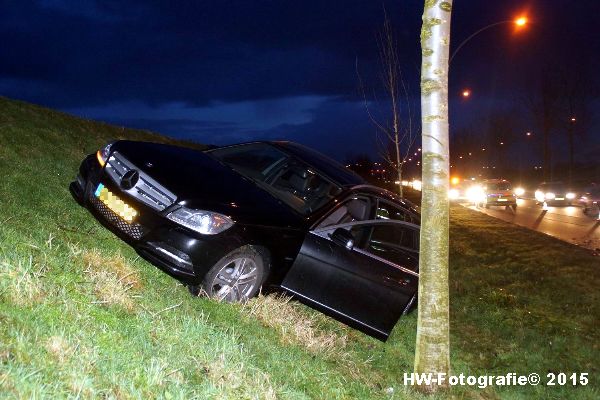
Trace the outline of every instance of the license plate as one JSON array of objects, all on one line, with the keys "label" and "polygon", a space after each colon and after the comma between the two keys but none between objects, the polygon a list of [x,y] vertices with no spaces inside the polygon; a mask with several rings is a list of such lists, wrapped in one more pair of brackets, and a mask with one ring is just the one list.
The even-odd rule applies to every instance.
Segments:
[{"label": "license plate", "polygon": [[499,201],[507,201],[507,199],[501,199],[503,198],[499,199],[497,200]]},{"label": "license plate", "polygon": [[129,223],[133,222],[138,213],[135,209],[127,204],[116,195],[113,193],[101,183],[100,183],[96,189],[94,195],[112,211],[118,215],[125,221]]},{"label": "license plate", "polygon": [[556,200],[563,200],[565,199],[561,197],[557,197],[557,198],[554,199]]}]

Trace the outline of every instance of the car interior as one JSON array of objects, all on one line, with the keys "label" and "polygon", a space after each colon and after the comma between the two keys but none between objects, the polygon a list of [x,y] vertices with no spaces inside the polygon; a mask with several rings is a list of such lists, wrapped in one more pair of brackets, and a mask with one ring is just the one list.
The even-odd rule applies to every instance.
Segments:
[{"label": "car interior", "polygon": [[357,221],[362,221],[368,219],[369,215],[368,214],[370,201],[365,198],[354,198],[342,204],[338,207],[319,224],[319,227],[323,227]]}]

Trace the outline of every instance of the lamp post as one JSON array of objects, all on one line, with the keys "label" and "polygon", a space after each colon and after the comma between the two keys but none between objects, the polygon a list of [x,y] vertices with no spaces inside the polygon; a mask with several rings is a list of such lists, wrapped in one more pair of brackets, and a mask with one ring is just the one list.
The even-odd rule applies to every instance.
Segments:
[{"label": "lamp post", "polygon": [[468,37],[454,50],[449,59],[449,63],[451,63],[453,59],[462,47],[473,38],[482,32],[496,26],[508,23],[514,23],[518,28],[525,26],[528,22],[527,17],[522,16],[518,18],[513,20],[505,20],[496,22],[483,27],[472,34]]},{"label": "lamp post", "polygon": [[574,126],[576,122],[576,118],[571,116],[570,121],[568,127],[569,149],[569,186],[573,185],[572,184],[572,175],[574,155],[573,147],[574,145],[573,141],[574,131]]}]

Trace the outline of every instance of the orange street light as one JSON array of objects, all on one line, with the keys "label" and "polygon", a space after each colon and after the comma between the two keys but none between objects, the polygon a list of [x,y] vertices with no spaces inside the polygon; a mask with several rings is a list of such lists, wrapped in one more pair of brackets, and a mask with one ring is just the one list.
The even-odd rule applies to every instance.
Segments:
[{"label": "orange street light", "polygon": [[468,37],[462,42],[460,44],[452,53],[449,59],[450,65],[453,59],[462,47],[474,37],[486,30],[496,26],[509,23],[510,24],[515,24],[519,28],[524,27],[528,22],[528,18],[525,16],[521,16],[517,18],[510,20],[504,20],[493,23],[486,26],[476,31]]},{"label": "orange street light", "polygon": [[527,17],[523,16],[522,16],[518,18],[513,22],[518,26],[521,27],[527,24],[528,20]]},{"label": "orange street light", "polygon": [[463,89],[462,96],[466,98],[470,96],[471,92],[469,89],[465,89],[464,91]]}]

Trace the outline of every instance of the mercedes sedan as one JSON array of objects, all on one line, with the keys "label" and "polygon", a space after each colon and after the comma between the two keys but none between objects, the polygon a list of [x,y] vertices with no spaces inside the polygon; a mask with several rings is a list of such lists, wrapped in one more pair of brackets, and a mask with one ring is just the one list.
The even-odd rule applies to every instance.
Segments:
[{"label": "mercedes sedan", "polygon": [[338,163],[311,149],[291,142],[255,142],[201,151],[169,145],[144,142],[118,141],[107,145],[84,159],[70,190],[77,202],[87,208],[99,222],[133,247],[142,257],[188,286],[193,295],[201,293],[225,301],[243,301],[256,295],[260,289],[282,291],[334,318],[381,340],[386,340],[399,317],[415,303],[418,284],[419,234],[420,216],[416,206],[390,192],[367,184],[358,176]]}]

